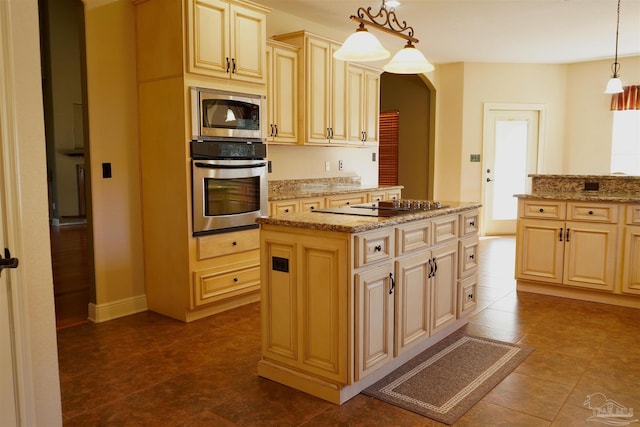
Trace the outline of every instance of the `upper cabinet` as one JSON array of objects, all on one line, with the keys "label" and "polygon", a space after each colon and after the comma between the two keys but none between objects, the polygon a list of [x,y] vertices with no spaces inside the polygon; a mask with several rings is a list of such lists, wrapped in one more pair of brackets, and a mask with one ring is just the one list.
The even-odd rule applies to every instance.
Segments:
[{"label": "upper cabinet", "polygon": [[261,9],[256,5],[239,1],[211,0],[188,0],[187,61],[187,71],[196,74],[262,84],[266,83],[266,53],[264,47],[266,43],[266,9]]},{"label": "upper cabinet", "polygon": [[298,143],[298,124],[297,120],[298,106],[298,48],[269,39],[267,43],[267,59],[268,79],[267,83],[268,123],[267,131],[269,143]]},{"label": "upper cabinet", "polygon": [[358,145],[374,145],[378,143],[379,116],[380,94],[379,96],[380,78],[380,72],[374,69],[359,65],[349,64],[347,70],[347,140],[349,144]]},{"label": "upper cabinet", "polygon": [[379,72],[367,67],[357,66],[333,58],[333,53],[341,46],[337,42],[303,31],[275,36],[274,39],[299,47],[300,51],[298,68],[299,72],[298,94],[301,104],[297,114],[300,125],[300,137],[298,143],[305,144],[332,145],[365,145],[378,141],[379,83]]}]

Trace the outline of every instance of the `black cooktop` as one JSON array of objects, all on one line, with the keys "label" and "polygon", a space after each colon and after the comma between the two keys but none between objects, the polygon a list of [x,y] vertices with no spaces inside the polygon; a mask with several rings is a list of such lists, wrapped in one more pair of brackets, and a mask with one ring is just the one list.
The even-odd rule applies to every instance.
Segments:
[{"label": "black cooktop", "polygon": [[414,213],[440,209],[450,207],[434,202],[432,202],[428,208],[416,207],[402,207],[402,203],[397,207],[397,203],[385,202],[376,202],[372,203],[369,203],[329,208],[314,209],[313,212],[325,213],[344,214],[361,216],[382,217],[392,217]]}]

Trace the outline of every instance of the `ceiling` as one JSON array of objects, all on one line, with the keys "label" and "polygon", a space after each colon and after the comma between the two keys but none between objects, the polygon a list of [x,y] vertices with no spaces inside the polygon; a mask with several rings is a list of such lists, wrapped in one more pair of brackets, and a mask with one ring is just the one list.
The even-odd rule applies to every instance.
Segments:
[{"label": "ceiling", "polygon": [[[421,41],[416,45],[432,63],[467,62],[548,63],[571,63],[614,58],[615,49],[617,0],[401,0],[401,5],[395,9],[399,22],[405,21],[414,28],[415,36]],[[371,7],[374,14],[379,10],[382,0],[255,0],[253,1],[345,32],[345,37],[357,28],[357,24],[349,19],[361,7]],[[618,56],[640,55],[640,0],[621,0]],[[393,54],[403,46],[402,40],[378,31],[372,31]]]}]

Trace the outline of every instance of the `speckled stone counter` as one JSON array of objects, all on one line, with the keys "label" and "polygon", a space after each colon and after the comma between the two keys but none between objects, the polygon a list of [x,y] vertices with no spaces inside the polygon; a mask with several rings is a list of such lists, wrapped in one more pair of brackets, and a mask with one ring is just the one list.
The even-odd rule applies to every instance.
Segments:
[{"label": "speckled stone counter", "polygon": [[449,207],[435,210],[421,211],[414,213],[384,218],[343,214],[339,214],[312,212],[289,213],[275,216],[258,218],[257,223],[327,231],[333,231],[355,233],[404,223],[478,208],[482,205],[478,203],[454,202],[441,202]]},{"label": "speckled stone counter", "polygon": [[270,201],[277,201],[313,197],[317,197],[328,196],[338,194],[355,193],[367,191],[403,189],[404,187],[400,185],[396,186],[362,186],[360,177],[336,177],[334,178],[325,178],[309,179],[269,181],[268,197]]},{"label": "speckled stone counter", "polygon": [[607,202],[628,203],[635,203],[640,202],[640,176],[612,175],[530,175],[532,179],[532,191],[528,194],[516,194],[515,197],[527,199],[542,199]]}]

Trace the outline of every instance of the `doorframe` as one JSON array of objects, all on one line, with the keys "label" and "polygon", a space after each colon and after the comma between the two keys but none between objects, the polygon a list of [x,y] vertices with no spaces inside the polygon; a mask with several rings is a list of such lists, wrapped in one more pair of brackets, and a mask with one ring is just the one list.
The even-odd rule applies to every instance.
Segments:
[{"label": "doorframe", "polygon": [[[481,189],[481,199],[484,204],[485,198],[486,165],[483,160],[486,159],[486,151],[489,140],[488,124],[487,120],[491,111],[536,111],[538,114],[538,139],[536,173],[540,173],[544,165],[544,157],[546,136],[545,132],[546,124],[546,104],[530,104],[508,103],[483,103],[483,131],[482,144],[483,150],[482,155],[481,178],[482,182]],[[485,235],[485,221],[481,219],[479,231],[480,235]]]}]

